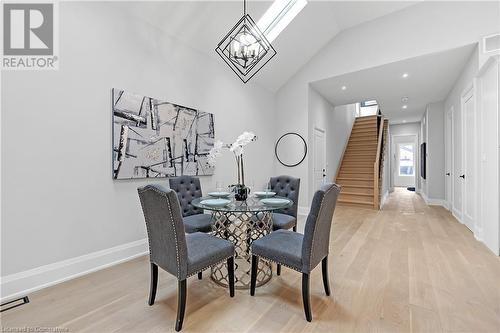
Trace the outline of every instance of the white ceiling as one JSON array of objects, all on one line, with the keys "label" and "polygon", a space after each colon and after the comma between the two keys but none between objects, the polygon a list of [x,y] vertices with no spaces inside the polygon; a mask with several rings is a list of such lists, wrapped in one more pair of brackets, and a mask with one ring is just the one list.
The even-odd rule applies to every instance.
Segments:
[{"label": "white ceiling", "polygon": [[[417,2],[403,1],[313,1],[309,0],[308,4],[278,37],[273,43],[278,54],[252,79],[271,91],[276,91],[331,39],[341,31],[412,5]],[[124,2],[117,4],[131,15],[144,20],[199,51],[203,52],[214,58],[218,57],[214,50],[220,40],[238,20],[242,15],[242,1],[162,1],[136,2]],[[247,1],[248,13],[257,21],[272,3],[271,1]]]},{"label": "white ceiling", "polygon": [[[471,55],[476,45],[472,44],[455,49],[409,59],[385,65],[322,80],[312,83],[314,88],[334,105],[341,105],[376,99],[384,115],[388,117],[391,123],[420,121],[426,106],[429,103],[443,101],[447,96]],[[402,103],[402,97],[409,97],[408,102]],[[409,73],[406,79],[401,76],[405,73]],[[402,104],[407,104],[407,109],[402,109]],[[347,90],[342,90],[342,86],[346,86]]]}]

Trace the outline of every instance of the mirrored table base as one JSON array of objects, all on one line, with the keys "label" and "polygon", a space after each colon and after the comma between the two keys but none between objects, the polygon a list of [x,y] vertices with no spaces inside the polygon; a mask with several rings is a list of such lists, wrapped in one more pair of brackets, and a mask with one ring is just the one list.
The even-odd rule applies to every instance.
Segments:
[{"label": "mirrored table base", "polygon": [[[251,258],[250,247],[253,241],[266,235],[272,231],[272,212],[268,211],[260,212],[234,212],[212,211],[212,217],[214,222],[213,227],[213,234],[218,237],[231,241],[235,247],[235,288],[240,289],[250,289],[251,267]],[[260,259],[258,265],[256,286],[261,286],[268,282],[272,276],[272,267],[270,262]],[[222,286],[228,287],[227,270],[226,262],[211,267],[211,277],[213,281]]]}]

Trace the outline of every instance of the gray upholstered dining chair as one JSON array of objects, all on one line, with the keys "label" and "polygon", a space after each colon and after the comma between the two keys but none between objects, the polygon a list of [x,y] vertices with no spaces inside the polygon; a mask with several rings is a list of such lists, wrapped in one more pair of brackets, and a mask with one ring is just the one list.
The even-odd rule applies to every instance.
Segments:
[{"label": "gray upholstered dining chair", "polygon": [[169,178],[169,185],[171,190],[175,191],[178,197],[182,212],[186,233],[201,232],[210,232],[211,230],[212,222],[211,215],[203,213],[203,210],[196,207],[191,204],[192,200],[198,198],[202,197],[202,192],[199,178],[190,176],[179,176],[181,177]]},{"label": "gray upholstered dining chair", "polygon": [[[291,228],[295,231],[297,231],[297,221],[298,203],[300,184],[300,179],[285,175],[270,178],[270,189],[279,196],[285,197],[293,201],[293,206],[273,212],[272,216],[273,222],[273,230],[289,229]],[[281,275],[281,265],[277,264],[277,275]]]},{"label": "gray upholstered dining chair", "polygon": [[[198,198],[202,197],[202,192],[199,178],[190,176],[181,176],[173,178],[169,178],[169,187],[176,192],[182,211],[183,221],[186,233],[203,232],[210,232],[212,229],[212,217],[208,214],[204,214],[202,210],[196,207],[191,204],[192,200]],[[198,279],[202,279],[202,272],[199,272]]]},{"label": "gray upholstered dining chair", "polygon": [[307,218],[304,235],[288,230],[280,230],[273,232],[268,235],[253,242],[251,249],[252,253],[251,284],[251,288],[250,292],[253,297],[255,293],[257,269],[259,257],[284,265],[302,273],[302,295],[305,314],[307,321],[311,321],[312,317],[310,305],[309,287],[310,273],[321,261],[322,265],[323,282],[326,295],[330,296],[330,290],[328,276],[328,264],[329,242],[332,219],[338,195],[340,191],[340,186],[333,184],[325,184],[315,194],[311,205],[311,209]]},{"label": "gray upholstered dining chair", "polygon": [[293,201],[293,206],[279,210],[273,213],[273,230],[286,229],[294,228],[292,229],[296,232],[297,220],[298,201],[300,185],[300,179],[289,176],[283,175],[282,176],[272,177],[270,179],[270,183],[271,191],[275,192],[277,196],[285,197]]},{"label": "gray upholstered dining chair", "polygon": [[151,279],[149,299],[149,305],[153,305],[155,300],[158,278],[158,266],[176,277],[178,281],[178,298],[177,317],[175,326],[176,332],[181,330],[185,311],[187,278],[207,268],[223,261],[227,261],[230,296],[234,298],[234,245],[230,242],[205,233],[197,232],[189,234],[185,234],[179,202],[175,192],[170,189],[165,189],[159,185],[149,185],[137,189],[139,195],[148,233],[151,273]]}]

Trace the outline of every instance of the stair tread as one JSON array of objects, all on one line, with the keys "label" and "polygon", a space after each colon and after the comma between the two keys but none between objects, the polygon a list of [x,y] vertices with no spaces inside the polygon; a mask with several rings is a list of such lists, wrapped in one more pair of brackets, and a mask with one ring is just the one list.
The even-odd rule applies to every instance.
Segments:
[{"label": "stair tread", "polygon": [[343,187],[349,187],[362,188],[373,189],[373,184],[372,186],[368,185],[362,185],[355,184],[351,185],[343,185]]},{"label": "stair tread", "polygon": [[373,167],[367,166],[366,167],[360,166],[341,166],[341,171],[345,169],[345,171],[353,173],[361,172],[364,173],[373,173]]},{"label": "stair tread", "polygon": [[348,180],[358,180],[362,181],[373,180],[373,177],[367,178],[360,178],[346,177],[338,176],[337,179]]},{"label": "stair tread", "polygon": [[346,153],[344,160],[345,161],[349,160],[354,161],[359,161],[364,160],[365,162],[369,160],[374,161],[376,157],[375,155],[371,156],[361,155],[363,154],[354,155],[356,154],[351,155],[347,155]]},{"label": "stair tread", "polygon": [[348,199],[344,199],[339,197],[338,200],[338,202],[343,203],[351,203],[358,204],[369,205],[373,205],[373,202],[371,201],[364,201]]},{"label": "stair tread", "polygon": [[373,194],[362,193],[356,192],[349,192],[343,191],[342,190],[341,195],[351,195],[362,196],[373,197]]}]

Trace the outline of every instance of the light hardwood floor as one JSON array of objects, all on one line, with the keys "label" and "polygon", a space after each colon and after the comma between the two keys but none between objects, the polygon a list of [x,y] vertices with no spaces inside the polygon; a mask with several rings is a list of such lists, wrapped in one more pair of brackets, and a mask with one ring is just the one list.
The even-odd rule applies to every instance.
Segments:
[{"label": "light hardwood floor", "polygon": [[[332,296],[326,297],[323,290],[320,266],[312,274],[311,296],[313,315],[312,323],[305,322],[301,298],[301,275],[284,267],[281,277],[274,276],[270,283],[256,290],[256,297],[250,297],[248,291],[237,290],[235,298],[230,298],[227,291],[215,285],[205,272],[202,282],[192,277],[188,282],[187,306],[183,332],[360,332],[373,331],[396,332],[500,332],[500,260],[474,238],[471,232],[457,221],[442,207],[427,207],[418,195],[404,190],[396,190],[389,198],[383,210],[379,211],[349,207],[338,207],[335,213],[330,246],[330,273]],[[3,313],[1,317],[3,327],[37,326],[67,328],[72,332],[163,332],[173,330],[176,311],[176,280],[161,271],[156,304],[150,308],[147,304],[149,269],[147,257],[142,257],[132,261],[55,286],[30,295],[31,303]]]}]

